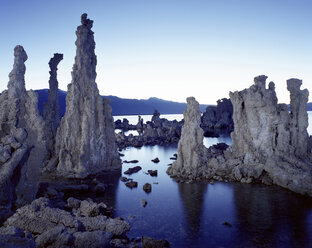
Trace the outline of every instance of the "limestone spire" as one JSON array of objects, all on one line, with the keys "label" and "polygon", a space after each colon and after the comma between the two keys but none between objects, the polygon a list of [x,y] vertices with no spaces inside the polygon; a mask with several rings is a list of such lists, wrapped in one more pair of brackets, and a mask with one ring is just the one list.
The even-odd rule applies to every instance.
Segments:
[{"label": "limestone spire", "polygon": [[184,113],[184,124],[182,128],[182,132],[180,140],[178,144],[178,155],[177,160],[173,163],[172,167],[169,168],[167,172],[172,175],[178,175],[185,178],[195,178],[200,175],[203,171],[204,166],[207,159],[205,156],[206,149],[203,143],[203,131],[200,126],[201,122],[201,113],[199,109],[199,104],[194,97],[187,97],[187,107]]},{"label": "limestone spire", "polygon": [[76,43],[76,55],[72,73],[72,82],[68,86],[68,91],[66,99],[66,112],[57,131],[55,148],[58,159],[57,166],[57,171],[61,176],[70,177],[83,178],[91,174],[106,170],[120,169],[121,165],[115,142],[114,129],[113,121],[108,103],[104,103],[103,99],[100,95],[95,81],[96,75],[96,56],[94,52],[95,48],[94,34],[91,29],[94,21],[87,19],[87,13],[81,16],[81,24],[77,29],[76,33],[77,37]]},{"label": "limestone spire", "polygon": [[56,132],[56,130],[60,122],[60,113],[58,97],[58,88],[57,71],[57,67],[60,62],[63,58],[63,54],[61,54],[55,53],[53,57],[51,58],[49,62],[50,72],[49,86],[48,101],[44,106],[43,111],[43,116],[46,121],[50,123],[51,132],[52,132],[54,136]]},{"label": "limestone spire", "polygon": [[26,92],[25,85],[25,81],[24,77],[26,69],[25,62],[28,58],[26,53],[23,47],[19,45],[17,45],[14,49],[14,63],[13,68],[9,75],[8,90],[10,98],[11,97],[17,97],[17,96]]},{"label": "limestone spire", "polygon": [[290,124],[291,143],[295,148],[295,154],[300,157],[301,156],[306,156],[308,152],[308,141],[309,137],[307,132],[308,122],[308,116],[306,107],[308,100],[309,93],[307,89],[299,90],[302,84],[302,80],[294,78],[287,80],[287,88],[290,93],[290,111],[291,109],[290,118],[291,119]]}]

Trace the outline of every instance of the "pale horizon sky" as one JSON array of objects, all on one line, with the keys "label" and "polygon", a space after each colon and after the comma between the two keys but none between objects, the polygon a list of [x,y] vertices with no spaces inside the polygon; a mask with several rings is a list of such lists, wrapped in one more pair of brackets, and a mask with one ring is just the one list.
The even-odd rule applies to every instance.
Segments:
[{"label": "pale horizon sky", "polygon": [[48,62],[54,53],[64,53],[64,60],[60,62],[58,73],[59,88],[66,91],[71,79],[71,73],[75,55],[75,31],[80,22],[81,13],[87,13],[89,18],[94,20],[93,30],[95,34],[97,65],[97,83],[101,95],[113,95],[124,98],[146,99],[152,97],[182,102],[189,96],[193,96],[202,104],[215,104],[218,99],[229,96],[229,91],[243,90],[253,84],[253,77],[264,74],[268,76],[267,83],[271,81],[275,83],[279,102],[289,102],[289,95],[285,85],[288,78],[298,78],[303,80],[303,87],[312,92],[312,2],[307,0],[214,0],[138,0],[68,1],[56,0],[52,1],[42,0],[0,0],[2,30],[0,52],[0,91],[6,90],[9,75],[13,64],[13,50],[16,45],[22,45],[28,56],[26,63],[26,89],[39,89],[48,88],[49,70]]}]

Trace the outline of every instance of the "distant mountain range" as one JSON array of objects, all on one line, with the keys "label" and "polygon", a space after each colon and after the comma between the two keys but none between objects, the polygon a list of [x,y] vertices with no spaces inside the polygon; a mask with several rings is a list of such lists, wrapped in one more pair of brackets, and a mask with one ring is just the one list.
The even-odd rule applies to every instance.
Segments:
[{"label": "distant mountain range", "polygon": [[[116,96],[102,96],[111,100],[111,104],[112,110],[112,115],[146,115],[153,114],[154,110],[158,110],[159,114],[182,114],[186,108],[186,103],[182,103],[160,99],[155,97],[150,98],[145,100],[131,99],[126,99],[120,98]],[[42,112],[43,104],[48,101],[48,89],[42,89],[40,90],[35,90],[38,94],[38,107],[40,112]],[[66,107],[66,92],[59,89],[59,96],[60,112],[63,117]],[[207,105],[200,105],[201,112],[205,112]]]}]

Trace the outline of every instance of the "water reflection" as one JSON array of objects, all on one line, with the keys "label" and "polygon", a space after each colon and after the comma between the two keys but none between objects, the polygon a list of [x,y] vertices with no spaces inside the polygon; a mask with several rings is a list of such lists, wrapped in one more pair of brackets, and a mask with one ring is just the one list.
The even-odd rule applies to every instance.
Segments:
[{"label": "water reflection", "polygon": [[263,185],[251,185],[233,184],[237,222],[237,226],[239,231],[239,235],[244,242],[240,245],[243,247],[311,247],[311,240],[310,235],[307,230],[312,230],[307,228],[307,224],[311,226],[307,217],[312,207],[312,199],[301,196],[280,188],[272,186],[268,187]]},{"label": "water reflection", "polygon": [[179,183],[178,186],[179,191],[183,206],[187,223],[187,235],[193,238],[198,238],[200,229],[203,210],[203,203],[205,194],[207,190],[207,183],[192,183],[194,184]]},{"label": "water reflection", "polygon": [[116,193],[119,186],[120,180],[121,172],[116,172],[114,173],[105,173],[97,177],[97,179],[100,183],[101,182],[106,185],[105,193],[102,195],[96,195],[95,198],[98,202],[104,202],[106,203],[114,209],[115,209],[116,205]]}]

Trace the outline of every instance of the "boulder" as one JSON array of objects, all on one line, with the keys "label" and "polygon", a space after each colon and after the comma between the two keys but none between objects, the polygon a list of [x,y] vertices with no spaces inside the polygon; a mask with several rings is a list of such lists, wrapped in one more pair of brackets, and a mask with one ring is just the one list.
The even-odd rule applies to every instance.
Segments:
[{"label": "boulder", "polygon": [[38,248],[43,248],[48,247],[53,248],[66,247],[70,247],[74,245],[74,241],[75,239],[72,234],[70,234],[66,228],[62,225],[60,225],[53,228],[47,230],[41,234],[36,238],[36,243]]},{"label": "boulder", "polygon": [[133,188],[137,188],[138,184],[138,183],[134,181],[129,181],[131,182],[126,182],[125,185],[130,188],[132,189]]},{"label": "boulder", "polygon": [[147,183],[146,182],[143,186],[143,190],[147,193],[150,193],[152,191],[152,187],[151,184]]},{"label": "boulder", "polygon": [[94,231],[90,232],[77,232],[73,234],[74,238],[75,236],[74,247],[79,248],[86,248],[86,247],[90,248],[94,248],[111,247],[110,245],[111,237],[112,239],[112,234],[107,232],[101,231]]},{"label": "boulder", "polygon": [[142,169],[143,168],[139,166],[135,166],[135,167],[130,168],[124,172],[124,174],[129,175],[136,173]]}]

